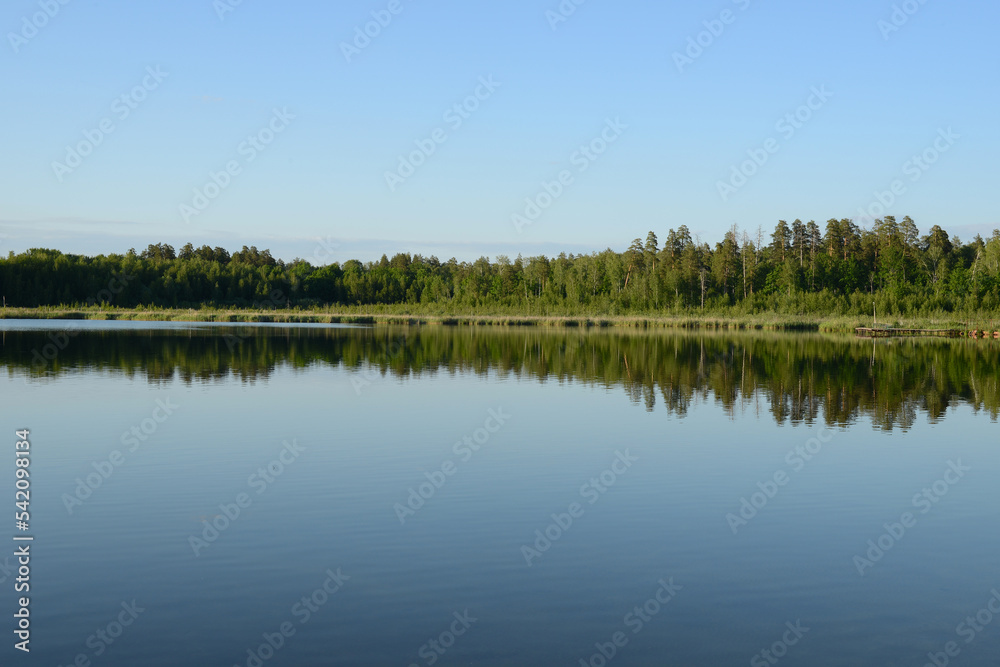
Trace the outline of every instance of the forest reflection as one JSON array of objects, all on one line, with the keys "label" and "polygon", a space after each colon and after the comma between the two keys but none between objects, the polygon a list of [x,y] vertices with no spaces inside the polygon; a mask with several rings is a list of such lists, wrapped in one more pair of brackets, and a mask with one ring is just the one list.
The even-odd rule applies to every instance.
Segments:
[{"label": "forest reflection", "polygon": [[847,336],[794,333],[744,333],[473,327],[313,327],[191,326],[181,328],[12,330],[3,331],[0,361],[11,378],[24,377],[28,385],[82,370],[118,374],[155,383],[179,379],[185,383],[214,383],[233,379],[247,383],[265,381],[279,369],[342,368],[357,373],[355,382],[367,382],[376,377],[400,379],[447,373],[578,383],[624,390],[631,401],[649,411],[662,409],[682,418],[695,403],[715,401],[733,418],[749,413],[772,416],[777,423],[848,425],[864,415],[881,429],[909,428],[922,413],[932,423],[944,418],[949,407],[967,405],[996,419],[1000,410],[997,364],[1000,345],[995,341],[915,339],[862,340]]}]

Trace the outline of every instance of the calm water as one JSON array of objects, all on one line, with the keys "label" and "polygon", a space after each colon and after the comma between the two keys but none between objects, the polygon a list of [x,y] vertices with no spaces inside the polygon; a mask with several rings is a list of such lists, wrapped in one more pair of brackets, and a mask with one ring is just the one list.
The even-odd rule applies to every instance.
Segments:
[{"label": "calm water", "polygon": [[[7,620],[1,663],[52,665],[287,665],[845,665],[996,665],[1000,649],[1000,491],[998,351],[995,341],[860,341],[846,337],[428,328],[240,327],[176,324],[1,322],[4,499],[11,503],[15,428],[31,429],[31,655],[13,650],[13,541],[0,553],[1,605]],[[11,516],[0,535],[16,534]]]}]

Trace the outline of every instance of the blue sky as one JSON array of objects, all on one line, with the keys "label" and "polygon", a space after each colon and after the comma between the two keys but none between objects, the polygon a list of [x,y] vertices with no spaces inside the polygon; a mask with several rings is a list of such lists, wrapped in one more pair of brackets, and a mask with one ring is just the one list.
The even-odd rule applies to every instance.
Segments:
[{"label": "blue sky", "polygon": [[[658,2],[587,0],[580,5],[556,0],[512,0],[502,3],[397,0],[280,3],[261,0],[178,0],[165,4],[117,0],[8,0],[0,11],[0,77],[5,103],[0,106],[0,251],[52,246],[70,252],[107,253],[157,242],[269,247],[280,257],[328,261],[406,251],[462,259],[625,248],[632,238],[685,224],[705,241],[716,242],[729,227],[770,232],[778,219],[850,217],[869,227],[868,213],[887,214],[912,216],[923,233],[935,223],[965,239],[1000,226],[992,201],[1000,136],[996,129],[1000,51],[994,34],[1000,8],[987,3],[875,0]],[[367,25],[374,37],[354,41]]]}]

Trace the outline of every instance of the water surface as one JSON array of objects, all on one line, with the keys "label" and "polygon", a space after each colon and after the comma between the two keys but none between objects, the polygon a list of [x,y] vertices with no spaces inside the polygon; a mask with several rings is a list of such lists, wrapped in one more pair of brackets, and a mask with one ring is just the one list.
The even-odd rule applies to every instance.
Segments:
[{"label": "water surface", "polygon": [[[32,429],[32,653],[25,663],[70,665],[81,653],[95,665],[255,665],[257,652],[267,665],[680,665],[771,664],[761,650],[789,665],[922,665],[953,641],[952,665],[994,665],[1000,650],[1000,628],[988,606],[1000,582],[998,570],[998,345],[992,341],[904,340],[866,341],[840,336],[424,327],[234,326],[108,322],[4,322],[0,324],[4,425],[12,448],[15,427]],[[99,638],[133,600],[142,611],[110,644]],[[22,657],[7,642],[3,663]]]}]

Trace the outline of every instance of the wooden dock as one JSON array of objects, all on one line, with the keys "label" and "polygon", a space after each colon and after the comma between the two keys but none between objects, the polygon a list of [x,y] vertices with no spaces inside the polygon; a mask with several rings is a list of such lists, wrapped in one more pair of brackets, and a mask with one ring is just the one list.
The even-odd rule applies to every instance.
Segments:
[{"label": "wooden dock", "polygon": [[891,328],[877,328],[859,327],[855,329],[857,336],[868,338],[907,337],[943,337],[952,338],[965,337],[973,339],[1000,339],[1000,331],[974,330],[969,331],[954,329],[913,329]]}]

